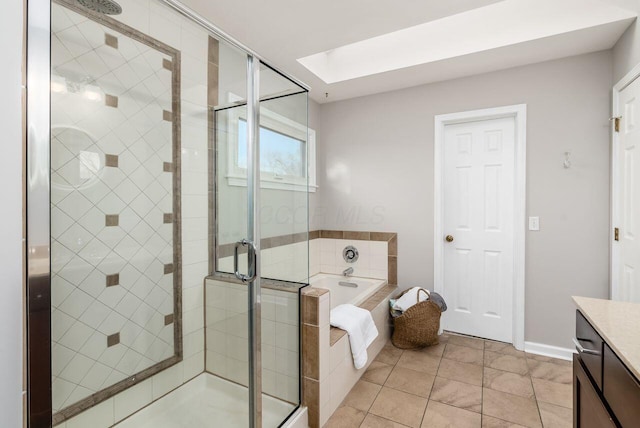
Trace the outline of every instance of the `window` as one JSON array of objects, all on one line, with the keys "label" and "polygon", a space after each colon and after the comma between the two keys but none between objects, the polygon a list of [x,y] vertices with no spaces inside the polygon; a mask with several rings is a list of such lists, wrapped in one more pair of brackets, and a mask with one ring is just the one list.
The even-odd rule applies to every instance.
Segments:
[{"label": "window", "polygon": [[[304,140],[300,140],[284,134],[264,127],[260,127],[260,166],[261,172],[271,174],[276,178],[305,178],[306,174],[305,170],[306,162],[306,145]],[[247,124],[245,120],[239,120],[238,125],[238,167],[246,169],[247,155],[247,149],[246,144],[241,144],[246,140]]]},{"label": "window", "polygon": [[[275,189],[305,191],[316,192],[315,162],[315,131],[289,119],[266,109],[262,108],[260,112],[260,153],[261,187]],[[246,118],[232,113],[229,117],[229,128],[238,131],[230,135],[236,135],[235,141],[230,142],[228,156],[229,173],[227,177],[229,185],[238,186],[246,186],[247,168],[247,123]]]}]

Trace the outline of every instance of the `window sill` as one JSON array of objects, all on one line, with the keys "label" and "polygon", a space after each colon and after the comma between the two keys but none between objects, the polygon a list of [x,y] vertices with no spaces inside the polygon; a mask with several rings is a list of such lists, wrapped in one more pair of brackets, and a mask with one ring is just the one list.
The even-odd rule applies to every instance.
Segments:
[{"label": "window sill", "polygon": [[[294,191],[315,193],[318,186],[314,184],[305,184],[289,182],[282,180],[277,180],[262,178],[260,181],[262,189],[270,189]],[[236,176],[226,176],[228,186],[247,187],[247,181],[246,177]]]}]

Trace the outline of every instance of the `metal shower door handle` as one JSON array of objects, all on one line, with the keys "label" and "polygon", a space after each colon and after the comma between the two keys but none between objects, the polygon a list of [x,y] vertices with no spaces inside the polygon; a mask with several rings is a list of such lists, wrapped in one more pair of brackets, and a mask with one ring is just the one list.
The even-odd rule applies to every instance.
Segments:
[{"label": "metal shower door handle", "polygon": [[[234,252],[234,275],[239,279],[244,282],[249,282],[253,281],[256,277],[257,254],[257,250],[253,242],[245,239],[243,239],[235,243]],[[248,249],[247,256],[248,254],[248,269],[247,276],[239,272],[239,247],[247,247]]]}]

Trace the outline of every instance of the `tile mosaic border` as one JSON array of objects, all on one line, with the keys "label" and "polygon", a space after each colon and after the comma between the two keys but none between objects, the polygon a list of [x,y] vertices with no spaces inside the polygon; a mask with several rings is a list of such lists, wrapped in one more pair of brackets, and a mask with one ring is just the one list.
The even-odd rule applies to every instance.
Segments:
[{"label": "tile mosaic border", "polygon": [[71,0],[52,0],[57,4],[67,8],[117,32],[159,51],[172,58],[172,110],[171,114],[173,149],[173,240],[174,259],[173,280],[174,302],[174,355],[128,378],[95,393],[90,396],[59,411],[53,415],[53,425],[57,425],[174,365],[182,361],[183,357],[182,314],[182,258],[181,205],[181,109],[180,100],[181,70],[180,51],[112,18],[85,8]]}]

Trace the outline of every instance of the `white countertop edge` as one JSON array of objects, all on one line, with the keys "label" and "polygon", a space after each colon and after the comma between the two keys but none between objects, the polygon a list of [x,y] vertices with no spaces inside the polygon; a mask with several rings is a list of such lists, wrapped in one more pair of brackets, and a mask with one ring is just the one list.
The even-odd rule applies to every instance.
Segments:
[{"label": "white countertop edge", "polygon": [[[571,297],[580,311],[629,370],[639,380],[640,378],[640,304],[576,296]],[[631,324],[630,328],[635,333],[630,337],[624,333],[622,322],[626,325]],[[611,309],[616,314],[614,319],[609,319]],[[633,317],[625,316],[625,311],[631,313]]]}]

